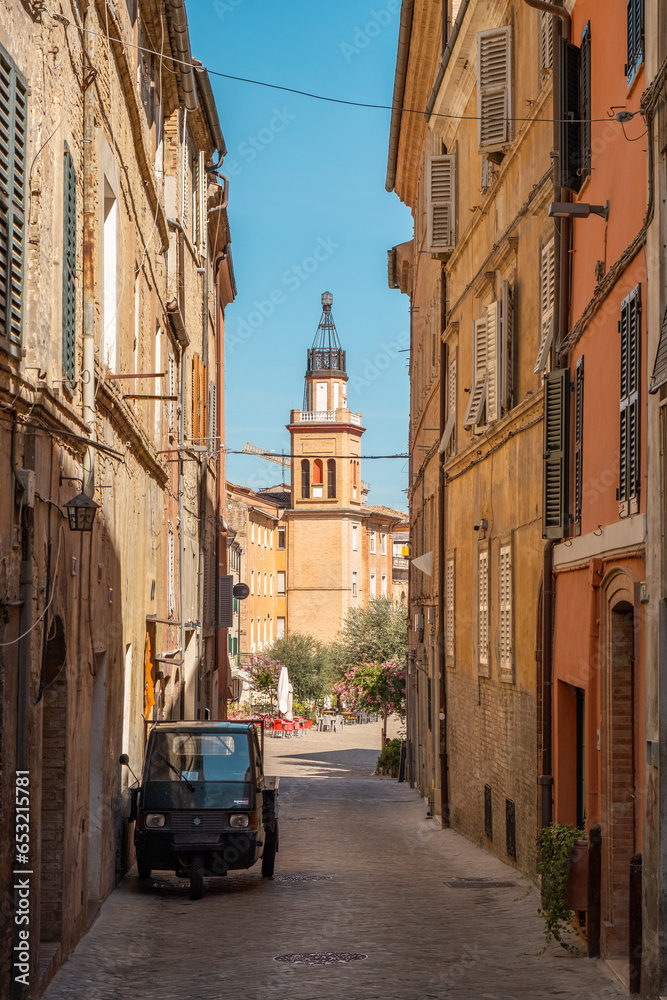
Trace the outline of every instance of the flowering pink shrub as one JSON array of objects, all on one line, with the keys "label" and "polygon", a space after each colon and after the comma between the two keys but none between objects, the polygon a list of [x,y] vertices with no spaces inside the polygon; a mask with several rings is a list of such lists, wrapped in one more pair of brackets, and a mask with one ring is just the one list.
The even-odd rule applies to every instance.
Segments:
[{"label": "flowering pink shrub", "polygon": [[344,672],[343,679],[334,685],[334,689],[348,707],[383,712],[403,714],[405,699],[405,668],[390,661],[380,662],[365,660]]},{"label": "flowering pink shrub", "polygon": [[256,691],[269,695],[273,700],[277,695],[277,686],[279,677],[283,664],[267,656],[261,655],[252,656],[249,664],[245,668]]}]

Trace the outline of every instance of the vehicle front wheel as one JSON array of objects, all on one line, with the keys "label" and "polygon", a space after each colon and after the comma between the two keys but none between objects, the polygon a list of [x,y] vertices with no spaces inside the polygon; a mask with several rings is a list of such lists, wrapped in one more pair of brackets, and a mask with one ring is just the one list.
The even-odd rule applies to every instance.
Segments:
[{"label": "vehicle front wheel", "polygon": [[144,880],[149,879],[153,871],[141,861],[137,858],[137,867],[139,879]]},{"label": "vehicle front wheel", "polygon": [[269,878],[273,876],[275,864],[275,856],[277,851],[278,841],[278,822],[276,819],[274,830],[265,832],[265,838],[264,849],[262,857],[262,864],[261,873],[263,877]]},{"label": "vehicle front wheel", "polygon": [[194,854],[191,859],[190,874],[190,899],[195,900],[201,899],[203,891],[203,863],[201,854]]}]

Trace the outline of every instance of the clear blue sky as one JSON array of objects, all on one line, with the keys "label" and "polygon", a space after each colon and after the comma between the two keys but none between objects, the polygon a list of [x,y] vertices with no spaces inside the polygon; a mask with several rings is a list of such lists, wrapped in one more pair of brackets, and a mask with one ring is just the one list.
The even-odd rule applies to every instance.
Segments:
[{"label": "clear blue sky", "polygon": [[[231,177],[229,212],[238,297],[226,312],[226,423],[228,448],[241,448],[246,439],[264,448],[289,451],[289,411],[302,405],[306,351],[311,344],[321,315],[320,294],[327,289],[334,294],[333,313],[343,348],[347,350],[348,405],[363,416],[362,454],[390,454],[407,452],[408,394],[407,354],[409,322],[407,297],[387,287],[386,250],[411,237],[410,214],[395,195],[384,191],[390,112],[342,106],[210,76],[228,151],[223,168]],[[391,105],[399,20],[399,0],[339,0],[335,3],[307,0],[188,0],[192,54],[211,69],[345,99]],[[406,509],[407,462],[403,460],[363,462],[362,477],[372,485],[368,501]],[[228,456],[228,479],[260,489],[280,480],[280,468],[259,458]]]}]

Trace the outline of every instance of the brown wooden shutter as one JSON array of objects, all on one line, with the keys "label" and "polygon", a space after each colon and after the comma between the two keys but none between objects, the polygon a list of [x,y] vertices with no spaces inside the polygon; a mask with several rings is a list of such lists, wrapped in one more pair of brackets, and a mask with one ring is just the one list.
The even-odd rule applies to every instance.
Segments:
[{"label": "brown wooden shutter", "polygon": [[580,49],[563,38],[559,39],[560,50],[561,80],[560,98],[561,112],[560,135],[560,186],[576,192],[581,188],[582,180],[581,168],[582,164],[581,91],[580,75],[581,71]]},{"label": "brown wooden shutter", "polygon": [[569,369],[557,369],[545,374],[544,464],[543,477],[543,538],[563,538],[567,535],[568,467],[569,397],[570,389]]},{"label": "brown wooden shutter", "polygon": [[427,245],[430,253],[445,253],[453,250],[455,246],[455,207],[456,185],[456,158],[452,155],[428,156],[427,167]]},{"label": "brown wooden shutter", "polygon": [[581,44],[581,124],[582,152],[581,173],[582,179],[591,173],[592,146],[591,129],[592,106],[591,101],[591,35],[590,22],[588,22],[583,32]]},{"label": "brown wooden shutter", "polygon": [[640,461],[640,425],[639,414],[641,285],[639,285],[622,301],[620,327],[621,345],[620,424],[620,439],[619,443],[620,461],[618,497],[620,517],[638,512]]}]

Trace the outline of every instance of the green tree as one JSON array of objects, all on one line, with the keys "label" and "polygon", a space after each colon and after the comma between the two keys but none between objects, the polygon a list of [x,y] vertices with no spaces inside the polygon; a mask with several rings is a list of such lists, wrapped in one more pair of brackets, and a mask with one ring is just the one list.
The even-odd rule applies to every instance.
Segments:
[{"label": "green tree", "polygon": [[336,662],[344,667],[349,668],[366,660],[379,663],[390,662],[403,665],[407,652],[407,613],[404,607],[388,599],[380,598],[371,600],[366,608],[352,608],[348,611],[343,629],[334,648]]},{"label": "green tree", "polygon": [[334,668],[335,663],[330,649],[312,636],[300,633],[294,633],[286,637],[275,641],[270,651],[271,656],[287,667],[290,680],[293,685],[295,694],[303,701],[320,702],[333,692]]}]

